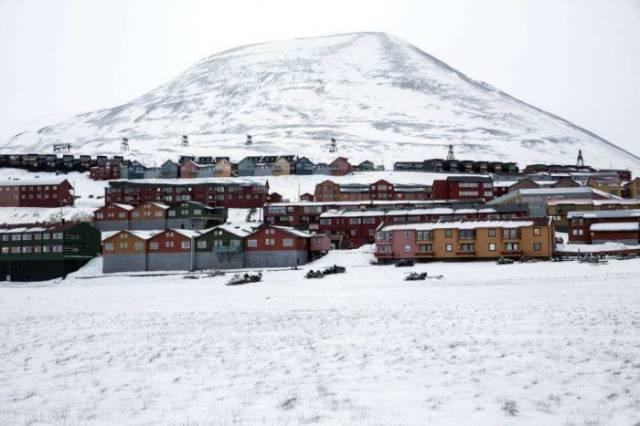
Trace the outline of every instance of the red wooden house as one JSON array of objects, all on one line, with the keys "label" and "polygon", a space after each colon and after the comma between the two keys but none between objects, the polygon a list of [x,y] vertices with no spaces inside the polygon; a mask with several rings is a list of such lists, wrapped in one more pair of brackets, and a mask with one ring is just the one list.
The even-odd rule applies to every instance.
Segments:
[{"label": "red wooden house", "polygon": [[343,157],[337,157],[334,161],[330,163],[330,167],[331,175],[336,176],[341,176],[346,175],[352,172],[352,167],[347,158]]},{"label": "red wooden house", "polygon": [[29,179],[13,180],[0,183],[0,206],[7,207],[60,207],[74,204],[74,194],[73,187],[67,179],[53,178],[38,178],[34,179]]},{"label": "red wooden house", "polygon": [[302,231],[293,228],[264,224],[244,240],[245,260],[246,267],[288,267],[302,265],[313,259],[318,254],[312,250],[311,238],[315,237],[314,250],[328,245],[327,237]]}]

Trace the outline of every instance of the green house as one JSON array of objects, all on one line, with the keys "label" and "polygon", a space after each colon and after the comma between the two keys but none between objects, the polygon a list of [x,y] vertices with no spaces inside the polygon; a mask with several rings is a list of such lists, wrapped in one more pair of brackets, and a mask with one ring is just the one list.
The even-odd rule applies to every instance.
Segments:
[{"label": "green house", "polygon": [[88,223],[63,223],[53,224],[9,225],[0,228],[0,280],[23,281],[39,281],[62,277],[78,269],[100,253],[100,232]]},{"label": "green house", "polygon": [[253,233],[254,229],[250,225],[239,226],[241,225],[224,224],[205,231],[195,239],[196,265],[196,269],[231,269],[244,267],[244,251],[243,247],[245,238]]},{"label": "green house", "polygon": [[171,207],[167,211],[167,228],[180,229],[206,229],[224,223],[227,219],[227,208],[212,207],[199,202],[191,201],[184,201]]}]

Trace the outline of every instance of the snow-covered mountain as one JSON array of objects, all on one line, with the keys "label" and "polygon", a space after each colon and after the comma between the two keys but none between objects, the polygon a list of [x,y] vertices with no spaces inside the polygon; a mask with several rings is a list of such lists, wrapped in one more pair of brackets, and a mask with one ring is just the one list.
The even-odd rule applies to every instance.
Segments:
[{"label": "snow-covered mountain", "polygon": [[[356,161],[367,159],[390,166],[393,161],[443,157],[449,144],[454,144],[457,158],[513,160],[521,164],[533,162],[574,163],[578,150],[582,148],[587,163],[603,167],[625,167],[640,171],[640,159],[590,132],[518,100],[484,83],[473,80],[406,42],[385,33],[355,33],[251,45],[220,52],[204,59],[168,83],[124,105],[79,115],[57,124],[20,133],[3,144],[0,151],[49,152],[53,143],[71,142],[75,153],[118,153],[122,136],[130,139],[131,155],[151,164],[180,154],[225,155],[238,159],[248,154],[271,153],[307,155],[316,162],[336,157],[328,151],[329,139],[334,136],[338,142],[338,153]],[[190,148],[182,148],[179,141],[182,134],[190,135]],[[253,134],[253,146],[244,146],[245,134]]]}]

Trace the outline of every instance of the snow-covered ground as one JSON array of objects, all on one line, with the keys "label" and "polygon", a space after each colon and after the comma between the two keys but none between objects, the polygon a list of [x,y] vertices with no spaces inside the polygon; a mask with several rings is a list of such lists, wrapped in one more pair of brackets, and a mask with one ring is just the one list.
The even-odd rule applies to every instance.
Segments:
[{"label": "snow-covered ground", "polygon": [[355,251],[333,251],[310,268],[339,263],[348,266],[347,274],[305,281],[303,271],[265,271],[263,283],[237,287],[224,286],[228,276],[187,281],[181,274],[156,277],[101,276],[99,258],[65,281],[45,284],[0,286],[0,424],[277,424],[281,425],[396,424],[541,424],[574,425],[635,424],[640,412],[640,296],[639,285],[640,259],[593,265],[570,262],[529,263],[498,266],[493,262],[421,264],[412,269],[445,275],[443,279],[409,283],[401,279],[409,269],[369,265],[371,246]]}]

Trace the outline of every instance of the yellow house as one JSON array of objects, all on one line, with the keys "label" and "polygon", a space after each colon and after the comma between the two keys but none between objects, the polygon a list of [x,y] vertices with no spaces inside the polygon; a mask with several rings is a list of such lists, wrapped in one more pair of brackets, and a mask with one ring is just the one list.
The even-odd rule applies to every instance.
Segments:
[{"label": "yellow house", "polygon": [[214,177],[231,177],[232,171],[232,166],[228,159],[221,158],[216,161],[214,172]]},{"label": "yellow house", "polygon": [[275,176],[286,175],[291,175],[291,162],[287,160],[287,159],[283,157],[279,157],[273,164],[273,170],[272,174]]}]

